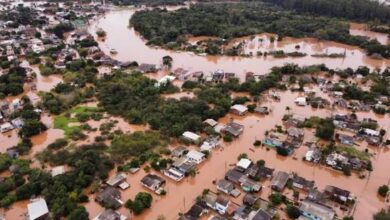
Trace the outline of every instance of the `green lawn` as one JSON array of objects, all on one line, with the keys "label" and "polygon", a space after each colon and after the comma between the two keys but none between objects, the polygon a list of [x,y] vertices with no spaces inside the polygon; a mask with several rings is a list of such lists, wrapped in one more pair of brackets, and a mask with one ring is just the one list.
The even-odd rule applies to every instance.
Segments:
[{"label": "green lawn", "polygon": [[98,108],[96,107],[79,106],[73,108],[62,114],[54,117],[54,128],[64,130],[65,136],[67,138],[69,138],[72,133],[81,131],[81,127],[79,126],[69,126],[69,123],[79,122],[77,118],[75,117],[70,117],[76,115],[74,114],[86,113],[90,113],[98,111]]},{"label": "green lawn", "polygon": [[348,154],[349,155],[353,156],[362,160],[370,160],[370,154],[364,151],[361,151],[355,148],[356,147],[342,146],[337,146],[336,151],[340,152],[344,152]]}]

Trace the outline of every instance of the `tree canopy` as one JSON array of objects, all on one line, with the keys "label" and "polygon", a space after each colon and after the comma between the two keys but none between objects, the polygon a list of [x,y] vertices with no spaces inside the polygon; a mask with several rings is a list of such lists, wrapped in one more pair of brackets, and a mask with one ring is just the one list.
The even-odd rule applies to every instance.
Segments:
[{"label": "tree canopy", "polygon": [[[270,33],[275,33],[280,37],[286,36],[295,37],[314,37],[323,40],[329,40],[359,46],[367,50],[369,55],[378,53],[384,57],[390,57],[390,48],[386,45],[382,45],[375,40],[370,40],[366,37],[360,36],[354,36],[349,33],[349,25],[343,20],[327,17],[314,16],[300,11],[292,11],[279,6],[276,4],[269,4],[259,1],[254,2],[226,3],[213,4],[199,3],[195,5],[191,5],[189,9],[185,8],[173,11],[169,11],[164,9],[158,9],[142,11],[137,11],[130,20],[130,24],[148,40],[148,44],[171,47],[175,44],[179,46],[186,42],[185,38],[187,35],[200,36],[213,36],[228,40],[233,38],[267,32]],[[218,45],[213,44],[216,48],[208,47],[209,53],[213,54],[217,53]],[[333,7],[340,7],[331,0],[329,4]],[[376,13],[375,9],[366,9],[372,14]],[[219,42],[220,45],[225,42]]]}]

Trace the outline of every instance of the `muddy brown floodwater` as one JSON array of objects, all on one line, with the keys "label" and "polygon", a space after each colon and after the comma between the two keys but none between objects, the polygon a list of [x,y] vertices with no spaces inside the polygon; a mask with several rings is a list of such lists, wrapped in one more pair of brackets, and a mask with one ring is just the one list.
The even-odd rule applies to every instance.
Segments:
[{"label": "muddy brown floodwater", "polygon": [[367,25],[366,24],[356,23],[351,23],[350,30],[350,34],[352,35],[365,36],[370,38],[371,39],[375,39],[382,44],[386,45],[389,44],[390,44],[390,40],[388,35],[387,34],[370,31]]},{"label": "muddy brown floodwater", "polygon": [[[147,210],[139,216],[135,216],[131,219],[143,220],[156,219],[161,215],[170,220],[178,218],[178,213],[187,211],[197,197],[206,187],[216,192],[216,187],[212,182],[224,177],[224,173],[230,168],[230,164],[236,164],[239,153],[247,153],[253,161],[264,159],[268,167],[289,172],[294,172],[308,179],[315,181],[318,188],[322,189],[329,184],[349,190],[358,197],[357,206],[352,213],[357,220],[371,219],[373,214],[386,205],[383,201],[377,197],[377,186],[387,183],[390,177],[387,166],[390,159],[389,149],[368,147],[365,143],[358,147],[361,151],[368,148],[370,152],[376,154],[372,159],[374,170],[368,179],[359,179],[357,175],[345,176],[341,173],[326,167],[311,164],[301,161],[308,147],[303,146],[297,150],[292,157],[279,157],[274,150],[268,150],[264,147],[254,148],[253,143],[256,139],[263,140],[265,132],[281,124],[283,115],[287,113],[286,106],[290,107],[289,113],[300,115],[307,117],[313,116],[328,117],[336,113],[347,113],[341,109],[313,109],[308,106],[299,108],[294,102],[295,98],[301,94],[288,91],[280,92],[281,98],[280,102],[269,101],[265,98],[262,105],[271,106],[272,112],[267,116],[262,116],[251,114],[244,117],[229,115],[219,120],[220,123],[226,123],[233,120],[246,126],[242,136],[231,143],[223,143],[222,147],[212,152],[212,156],[200,165],[198,174],[193,178],[189,177],[178,183],[164,177],[167,181],[166,189],[168,195],[160,197],[154,194],[152,208]],[[127,180],[131,187],[126,190],[122,191],[122,200],[133,199],[138,192],[147,190],[141,186],[140,180],[146,173],[142,169],[137,173],[128,175]],[[389,116],[378,116],[371,112],[357,112],[358,119],[367,118],[377,119],[384,129],[390,129]],[[94,195],[90,195],[90,202],[85,205],[92,219],[104,209],[94,201]],[[264,189],[259,193],[261,197],[266,199],[271,192],[269,182],[265,182]],[[314,135],[314,130],[305,130],[305,141],[311,141]],[[130,212],[122,207],[119,211],[128,216],[132,216]],[[242,195],[238,198],[230,198],[235,202],[241,204]],[[337,214],[342,215],[348,214],[336,208]],[[111,171],[110,176],[115,175],[115,171]],[[236,95],[245,96],[244,92]],[[325,93],[320,95],[329,98]]]},{"label": "muddy brown floodwater", "polygon": [[[307,53],[309,56],[298,58],[274,58],[270,56],[266,57],[239,57],[217,56],[203,56],[197,55],[187,52],[177,52],[149,46],[145,45],[146,41],[132,28],[129,27],[129,19],[134,13],[136,9],[114,9],[92,22],[89,28],[90,33],[96,37],[95,31],[100,27],[108,33],[105,42],[100,41],[99,45],[106,54],[109,54],[110,49],[116,49],[119,53],[111,56],[117,59],[124,61],[136,61],[140,63],[147,63],[160,64],[163,56],[169,55],[174,59],[173,68],[183,68],[192,71],[202,71],[209,72],[218,69],[236,73],[242,76],[248,71],[252,71],[258,74],[263,74],[268,72],[271,67],[278,66],[291,62],[303,65],[319,64],[323,63],[332,68],[345,68],[347,67],[356,68],[362,65],[366,65],[372,68],[376,67],[383,68],[390,65],[390,60],[380,60],[371,58],[365,55],[364,51],[360,48],[333,42],[321,41],[309,38],[298,39],[288,38],[280,42],[274,42],[271,46],[266,39],[261,48],[261,50],[273,48],[278,49],[283,49],[295,51],[295,45],[301,45],[298,51]],[[310,57],[314,53],[345,53],[347,57],[341,58],[320,58]],[[258,44],[253,47],[259,46],[261,42],[252,42]],[[361,29],[360,33],[368,33]]]},{"label": "muddy brown floodwater", "polygon": [[[291,108],[290,112],[306,117],[315,116],[327,117],[337,112],[344,113],[348,111],[341,109],[313,109],[309,107],[298,107],[293,103],[298,93],[284,92],[281,96],[281,101],[276,103],[272,101],[264,104],[271,107],[272,113],[266,117],[255,115],[249,115],[245,117],[239,117],[228,115],[219,121],[225,123],[233,119],[245,125],[245,131],[243,135],[232,143],[226,144],[220,149],[213,151],[211,158],[201,165],[195,178],[188,178],[179,184],[167,179],[167,195],[162,197],[154,195],[153,207],[134,219],[157,219],[161,214],[168,219],[176,219],[178,212],[185,212],[206,187],[215,191],[215,187],[211,181],[221,179],[229,168],[229,164],[235,163],[239,154],[247,153],[252,160],[265,159],[268,167],[291,172],[295,172],[304,177],[316,181],[316,185],[321,189],[330,184],[352,191],[358,197],[357,206],[353,214],[357,220],[371,219],[373,214],[386,205],[383,201],[377,198],[376,191],[379,185],[387,183],[390,177],[387,167],[390,160],[388,149],[372,148],[364,145],[360,146],[361,150],[367,148],[376,155],[372,158],[374,170],[368,179],[360,179],[355,175],[348,177],[328,168],[305,163],[300,160],[306,152],[306,147],[302,147],[296,151],[294,156],[297,160],[292,157],[285,158],[277,156],[274,151],[268,151],[264,148],[252,148],[255,139],[263,140],[265,131],[273,128],[277,125],[281,125],[281,120],[286,111],[287,105]],[[147,63],[160,64],[162,56],[169,55],[174,59],[173,68],[182,68],[192,71],[203,71],[208,72],[220,69],[237,73],[242,79],[246,71],[252,71],[258,74],[267,73],[271,67],[278,66],[291,62],[301,65],[319,64],[323,63],[332,68],[344,68],[349,67],[356,68],[362,65],[373,67],[385,68],[390,64],[390,60],[378,60],[366,56],[363,50],[352,46],[309,38],[300,39],[286,38],[280,42],[270,43],[268,34],[258,35],[254,38],[239,38],[234,43],[246,39],[245,52],[279,50],[283,49],[287,52],[299,51],[309,54],[304,58],[240,57],[212,56],[201,56],[185,52],[175,52],[145,45],[145,40],[132,28],[128,27],[130,18],[135,11],[134,9],[114,10],[93,22],[89,30],[94,36],[96,29],[101,28],[108,32],[105,42],[99,42],[101,49],[108,55],[110,49],[115,49],[119,52],[114,57],[119,60],[126,61],[134,60],[140,63]],[[139,180],[146,174],[142,169],[136,174],[128,176],[128,181],[131,185],[130,189],[125,190],[122,194],[123,201],[134,197],[138,191],[148,191],[140,186]],[[368,36],[385,44],[385,35],[368,31],[363,27],[352,24],[350,34]],[[366,117],[376,119],[384,129],[389,130],[390,126],[389,116],[378,116],[371,112],[367,113],[357,112],[359,119]],[[346,58],[316,58],[309,56],[316,53],[346,53]],[[93,195],[91,201],[86,206],[92,218],[104,209],[92,201]],[[188,95],[183,93],[172,95],[164,95],[168,98],[178,98]],[[265,189],[261,194],[262,198],[267,198],[269,191],[267,184]],[[190,39],[192,43],[208,38],[202,37]],[[129,212],[121,207],[121,213],[130,216]],[[309,132],[305,138],[312,138],[313,134]],[[340,215],[343,211],[337,210]]]},{"label": "muddy brown floodwater", "polygon": [[[253,161],[264,159],[268,167],[289,172],[294,172],[308,179],[314,180],[317,186],[322,189],[329,184],[350,190],[358,197],[357,206],[353,214],[356,220],[371,219],[373,214],[386,205],[383,200],[377,198],[377,188],[381,185],[388,183],[390,176],[388,169],[388,164],[390,160],[390,153],[388,148],[375,148],[368,146],[364,143],[357,148],[363,150],[367,148],[375,155],[372,159],[374,170],[368,179],[360,179],[355,175],[348,177],[328,168],[303,162],[301,159],[305,154],[307,148],[303,146],[296,151],[292,157],[281,157],[276,155],[275,151],[264,148],[254,148],[253,143],[256,139],[263,140],[265,132],[282,123],[282,118],[286,112],[286,107],[290,106],[289,112],[306,117],[315,116],[326,117],[336,113],[348,113],[343,109],[313,109],[309,106],[299,107],[295,105],[294,100],[300,94],[288,92],[280,92],[281,102],[276,102],[265,99],[262,105],[268,106],[272,111],[270,115],[264,116],[249,114],[244,117],[229,115],[219,120],[220,124],[233,120],[245,125],[245,131],[241,137],[228,144],[223,143],[221,148],[214,150],[210,158],[200,165],[198,174],[193,178],[187,178],[178,183],[164,177],[167,181],[166,190],[168,195],[160,197],[153,194],[153,201],[152,208],[145,211],[142,215],[134,216],[123,207],[118,211],[137,220],[154,220],[163,215],[169,220],[177,218],[178,213],[187,211],[197,197],[206,188],[216,191],[213,181],[223,178],[230,165],[236,163],[238,155],[246,152]],[[332,68],[343,68],[350,67],[355,68],[361,65],[383,68],[390,65],[390,60],[379,60],[368,57],[359,48],[332,42],[320,41],[310,38],[297,39],[291,38],[286,38],[280,42],[270,43],[268,34],[257,35],[253,38],[244,38],[236,39],[232,44],[245,40],[245,52],[266,51],[283,49],[287,52],[299,51],[309,54],[304,58],[242,57],[212,56],[201,56],[185,52],[177,52],[146,46],[144,41],[133,29],[128,27],[129,19],[136,10],[132,9],[119,10],[114,9],[102,17],[95,20],[89,28],[93,36],[98,28],[102,28],[108,33],[105,42],[99,41],[99,46],[107,55],[111,49],[115,49],[119,52],[112,57],[128,62],[134,60],[140,63],[147,63],[160,64],[162,56],[169,55],[174,59],[173,68],[182,68],[192,71],[202,71],[209,72],[218,69],[238,73],[241,79],[248,70],[260,74],[267,73],[271,67],[278,66],[291,62],[301,65],[319,64],[323,63]],[[42,150],[55,139],[63,137],[63,131],[52,128],[52,118],[44,113],[42,120],[50,129],[46,132],[31,139],[34,145],[29,157],[33,157],[38,152]],[[122,191],[122,200],[133,199],[138,192],[147,190],[141,186],[140,181],[146,173],[142,169],[137,173],[128,175],[127,180],[131,187],[126,190]],[[39,73],[39,68],[31,67],[37,74],[37,90],[42,91],[48,91],[63,80],[58,76],[43,77]],[[5,212],[5,218],[14,220],[25,219],[26,208],[28,201],[22,201],[14,204],[10,209]],[[390,115],[379,116],[371,112],[357,112],[358,119],[368,118],[377,119],[381,127],[388,131],[390,130]],[[382,43],[387,42],[382,34],[367,31],[365,27],[354,23],[351,28],[351,34],[368,36],[376,39]],[[18,143],[17,131],[0,135],[1,151]],[[118,121],[115,129],[120,129],[127,132],[149,129],[145,126],[131,126],[124,120],[114,117],[109,118]],[[85,204],[91,220],[104,209],[94,201],[94,195],[90,195],[90,202]],[[345,53],[346,58],[314,58],[309,55],[316,53]],[[163,95],[166,98],[193,97],[192,93],[181,92],[176,94]],[[91,143],[100,131],[88,133],[89,138],[77,144]],[[260,194],[262,198],[267,198],[270,191],[269,182],[265,182],[264,189]],[[313,131],[305,130],[305,141],[311,140],[313,136]],[[93,128],[97,128],[108,119],[98,122],[88,121]],[[165,75],[167,71],[162,71],[150,77],[158,79]],[[241,204],[242,196],[231,200]],[[194,42],[205,39],[204,37],[199,37],[190,40]],[[27,90],[26,94],[33,96],[37,93]],[[232,96],[242,96],[246,93],[237,93]],[[39,166],[37,162],[33,160],[33,166]],[[102,68],[101,73],[111,70]],[[336,211],[340,214],[345,214],[340,209]],[[319,95],[329,98],[326,93]],[[115,175],[114,169],[109,176]]]}]

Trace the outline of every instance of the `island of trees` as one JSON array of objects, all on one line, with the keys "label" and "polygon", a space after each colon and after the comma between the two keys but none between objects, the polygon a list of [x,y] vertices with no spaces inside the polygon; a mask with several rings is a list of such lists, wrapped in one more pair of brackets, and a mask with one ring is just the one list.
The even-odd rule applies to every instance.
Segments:
[{"label": "island of trees", "polygon": [[[361,36],[354,36],[349,33],[349,24],[345,19],[363,20],[367,22],[381,22],[387,25],[389,19],[382,19],[381,14],[385,17],[390,16],[390,9],[383,6],[378,15],[376,10],[377,4],[364,1],[368,6],[361,12],[357,13],[362,4],[354,4],[347,10],[352,12],[343,16],[343,10],[334,10],[342,5],[348,6],[349,0],[339,0],[340,4],[332,3],[326,4],[329,9],[338,14],[337,18],[332,18],[333,14],[318,11],[314,9],[320,6],[322,1],[316,1],[310,4],[305,1],[297,1],[303,5],[300,9],[298,4],[285,5],[275,1],[269,1],[273,3],[260,1],[252,2],[211,4],[207,3],[192,5],[189,9],[185,8],[174,11],[158,9],[135,12],[129,23],[147,39],[149,44],[167,47],[173,49],[181,49],[186,42],[186,36],[212,36],[221,39],[211,41],[206,52],[210,54],[220,54],[219,48],[233,38],[267,32],[277,34],[280,41],[284,36],[297,37],[313,37],[323,40],[328,40],[358,46],[365,49],[369,55],[376,54],[386,58],[390,58],[390,46],[381,44],[377,41]],[[364,17],[370,12],[372,16]]]}]

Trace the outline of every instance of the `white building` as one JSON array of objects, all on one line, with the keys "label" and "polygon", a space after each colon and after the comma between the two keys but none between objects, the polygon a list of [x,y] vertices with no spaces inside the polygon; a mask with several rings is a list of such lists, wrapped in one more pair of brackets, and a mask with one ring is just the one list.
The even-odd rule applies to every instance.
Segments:
[{"label": "white building", "polygon": [[196,143],[200,141],[201,137],[198,135],[192,132],[188,131],[187,131],[183,133],[183,137],[186,139]]},{"label": "white building", "polygon": [[8,123],[4,123],[0,125],[0,131],[3,133],[10,131],[14,129],[14,127],[11,123],[7,122]]},{"label": "white building", "polygon": [[199,164],[205,160],[205,154],[204,154],[201,152],[193,150],[192,150],[187,153],[186,157],[188,160],[197,164]]},{"label": "white building", "polygon": [[245,170],[247,170],[252,163],[252,161],[246,158],[242,158],[236,165],[236,166]]},{"label": "white building", "polygon": [[165,85],[169,82],[173,81],[176,77],[174,76],[167,75],[163,77],[159,80],[158,81],[155,85],[155,87],[160,87],[161,85]]},{"label": "white building", "polygon": [[185,175],[181,172],[174,168],[170,168],[170,169],[164,171],[164,175],[178,182],[183,179]]},{"label": "white building", "polygon": [[300,106],[306,106],[307,104],[306,97],[298,97],[295,99],[295,103]]},{"label": "white building", "polygon": [[233,105],[230,109],[230,112],[234,114],[241,115],[243,115],[247,113],[248,109],[246,106],[238,104],[235,104],[237,105]]},{"label": "white building", "polygon": [[44,219],[45,216],[49,215],[49,211],[45,200],[42,198],[40,198],[27,205],[28,213],[28,218],[29,220]]}]

